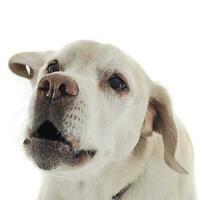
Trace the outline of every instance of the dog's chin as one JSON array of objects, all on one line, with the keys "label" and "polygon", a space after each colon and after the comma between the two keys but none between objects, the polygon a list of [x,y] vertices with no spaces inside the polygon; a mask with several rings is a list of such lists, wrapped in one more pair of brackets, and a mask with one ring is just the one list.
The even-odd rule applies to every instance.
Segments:
[{"label": "dog's chin", "polygon": [[80,167],[91,160],[94,156],[96,152],[95,150],[84,150],[82,149],[78,150],[74,150],[70,148],[70,146],[62,141],[53,141],[46,139],[35,138],[31,138],[29,139],[25,139],[24,141],[24,145],[26,153],[32,158],[39,168],[46,170],[56,169],[56,168],[60,166],[75,167]]},{"label": "dog's chin", "polygon": [[96,150],[90,150],[82,149],[77,146],[78,141],[70,141],[63,137],[61,133],[56,128],[53,123],[47,121],[42,123],[40,127],[35,131],[32,132],[29,137],[24,140],[24,146],[25,150],[29,157],[31,157],[38,167],[45,170],[50,170],[55,169],[61,166],[74,167],[80,167],[91,160],[94,156],[96,154]]}]

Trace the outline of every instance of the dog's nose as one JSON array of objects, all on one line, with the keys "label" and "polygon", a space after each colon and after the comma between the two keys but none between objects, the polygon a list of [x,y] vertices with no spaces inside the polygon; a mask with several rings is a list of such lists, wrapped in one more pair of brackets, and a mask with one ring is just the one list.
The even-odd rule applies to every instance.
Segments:
[{"label": "dog's nose", "polygon": [[63,97],[74,97],[78,95],[79,91],[79,89],[77,83],[71,78],[67,76],[53,73],[46,76],[39,81],[38,88],[38,94],[40,98],[45,99],[50,99],[50,101],[54,101],[59,99]]}]

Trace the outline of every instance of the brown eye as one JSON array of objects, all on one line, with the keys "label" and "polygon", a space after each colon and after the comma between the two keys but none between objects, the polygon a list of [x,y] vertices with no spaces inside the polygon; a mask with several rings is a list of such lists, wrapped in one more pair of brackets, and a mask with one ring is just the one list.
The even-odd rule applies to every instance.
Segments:
[{"label": "brown eye", "polygon": [[58,71],[59,71],[59,65],[58,60],[53,60],[52,62],[48,64],[47,69],[46,68],[47,73],[52,73]]},{"label": "brown eye", "polygon": [[108,82],[111,88],[117,91],[123,91],[128,89],[128,88],[124,80],[118,76],[117,75],[113,75],[109,78]]}]

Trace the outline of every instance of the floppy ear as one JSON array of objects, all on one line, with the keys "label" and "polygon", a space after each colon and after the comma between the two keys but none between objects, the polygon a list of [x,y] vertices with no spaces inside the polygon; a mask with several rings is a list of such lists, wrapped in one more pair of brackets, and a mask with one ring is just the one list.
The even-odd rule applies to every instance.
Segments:
[{"label": "floppy ear", "polygon": [[52,54],[52,52],[21,52],[23,53],[19,53],[13,56],[9,59],[9,67],[11,70],[11,71],[20,76],[30,79],[35,79],[41,66],[44,64],[46,57]]},{"label": "floppy ear", "polygon": [[145,120],[142,129],[142,136],[146,135],[146,136],[150,135],[154,132],[161,134],[163,140],[164,148],[164,159],[167,165],[171,168],[180,173],[184,173],[184,174],[188,173],[177,161],[175,158],[175,154],[177,145],[177,131],[173,116],[170,99],[166,91],[163,87],[156,85],[153,89],[151,98],[150,98]]}]

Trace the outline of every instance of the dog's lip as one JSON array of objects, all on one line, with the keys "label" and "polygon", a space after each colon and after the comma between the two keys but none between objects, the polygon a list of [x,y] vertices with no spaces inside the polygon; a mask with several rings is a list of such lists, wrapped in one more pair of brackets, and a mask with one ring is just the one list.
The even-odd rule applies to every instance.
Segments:
[{"label": "dog's lip", "polygon": [[54,141],[42,138],[30,137],[32,138],[25,138],[24,142],[24,147],[27,155],[31,157],[38,167],[44,170],[49,170],[57,168],[59,166],[65,165],[69,167],[78,167],[83,165],[92,159],[95,155],[97,151],[92,149],[93,150],[77,149],[70,149],[68,145],[61,141]]},{"label": "dog's lip", "polygon": [[24,145],[28,145],[32,143],[30,142],[34,139],[37,139],[39,141],[46,141],[47,143],[49,142],[60,143],[58,144],[63,145],[70,149],[72,152],[74,148],[73,149],[73,144],[69,141],[63,137],[53,140],[52,139],[42,138],[41,136],[41,138],[36,135],[33,135],[29,138],[25,138],[23,142]]},{"label": "dog's lip", "polygon": [[24,145],[29,145],[31,143],[30,139],[25,138],[23,142]]},{"label": "dog's lip", "polygon": [[30,156],[41,169],[49,170],[63,164],[73,167],[74,166],[80,166],[94,157],[97,151],[93,149],[84,149],[80,147],[80,141],[72,135],[68,133],[63,134],[60,130],[57,129],[53,123],[49,121],[45,121],[38,128],[28,129],[29,133],[23,142],[26,153]]},{"label": "dog's lip", "polygon": [[65,148],[66,148],[72,153],[73,153],[74,160],[75,159],[79,159],[81,157],[90,157],[90,158],[94,157],[97,152],[95,149],[73,149],[71,145],[68,142],[56,140],[54,141],[42,138],[32,137],[28,138],[25,138],[23,142],[24,145],[27,146],[31,145],[32,141],[33,140],[37,140],[38,142],[40,141],[44,141],[48,143],[61,143],[59,144],[65,146]]}]

